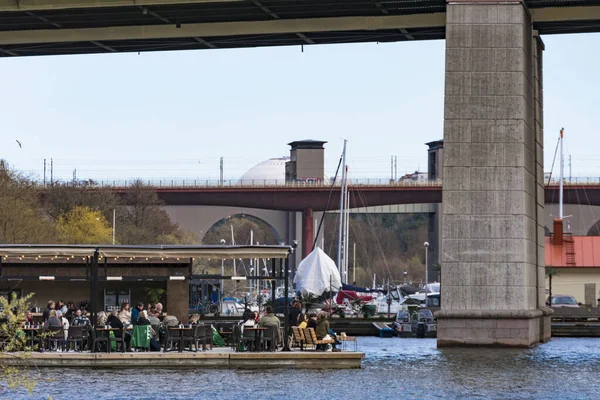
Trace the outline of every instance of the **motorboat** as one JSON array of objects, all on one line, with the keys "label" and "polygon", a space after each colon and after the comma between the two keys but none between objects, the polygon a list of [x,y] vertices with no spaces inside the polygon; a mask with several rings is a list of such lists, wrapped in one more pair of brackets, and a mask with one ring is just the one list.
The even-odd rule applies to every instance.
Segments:
[{"label": "motorboat", "polygon": [[431,310],[427,309],[417,309],[415,306],[410,309],[397,311],[396,319],[393,324],[393,328],[396,335],[400,337],[415,337],[420,338],[437,336],[437,323]]}]

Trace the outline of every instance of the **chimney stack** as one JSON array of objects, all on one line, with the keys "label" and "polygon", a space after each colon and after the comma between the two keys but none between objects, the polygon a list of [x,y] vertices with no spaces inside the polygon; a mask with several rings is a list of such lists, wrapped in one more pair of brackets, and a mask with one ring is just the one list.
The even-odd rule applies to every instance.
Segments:
[{"label": "chimney stack", "polygon": [[552,240],[554,245],[562,245],[563,241],[563,219],[559,218],[555,218],[554,220],[553,229],[553,236]]}]

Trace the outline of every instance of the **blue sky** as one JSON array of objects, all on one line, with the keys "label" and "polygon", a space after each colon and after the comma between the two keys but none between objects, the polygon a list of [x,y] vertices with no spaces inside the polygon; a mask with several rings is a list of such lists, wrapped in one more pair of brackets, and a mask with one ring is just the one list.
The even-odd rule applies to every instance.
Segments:
[{"label": "blue sky", "polygon": [[[308,138],[326,140],[326,164],[328,173],[333,175],[342,147],[342,138],[348,138],[348,161],[352,176],[364,178],[390,178],[390,155],[398,156],[398,175],[426,168],[426,142],[443,137],[444,41],[313,46],[269,48],[24,58],[4,58],[0,61],[1,113],[0,158],[7,159],[13,167],[41,176],[44,158],[54,158],[55,176],[68,180],[76,167],[78,177],[110,180],[140,177],[147,179],[181,178],[219,179],[219,156],[225,158],[225,177],[235,179],[261,160],[290,154],[287,142]],[[544,55],[544,107],[546,170],[550,168],[559,128],[566,127],[568,152],[573,157],[573,176],[600,176],[598,79],[600,38],[599,34],[543,36],[546,47]]]}]

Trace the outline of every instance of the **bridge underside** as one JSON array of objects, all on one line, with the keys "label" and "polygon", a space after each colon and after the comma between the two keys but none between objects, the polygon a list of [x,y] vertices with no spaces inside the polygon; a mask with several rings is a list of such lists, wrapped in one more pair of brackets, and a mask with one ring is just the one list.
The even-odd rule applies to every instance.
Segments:
[{"label": "bridge underside", "polygon": [[[446,14],[446,0],[402,1],[380,0],[355,0],[333,1],[309,0],[211,0],[61,0],[31,1],[0,0],[0,57],[21,56],[206,49],[220,49],[249,47],[405,41],[439,39],[445,38]],[[541,34],[600,32],[600,1],[575,2],[564,0],[531,0],[526,2],[531,11],[535,28]]]}]

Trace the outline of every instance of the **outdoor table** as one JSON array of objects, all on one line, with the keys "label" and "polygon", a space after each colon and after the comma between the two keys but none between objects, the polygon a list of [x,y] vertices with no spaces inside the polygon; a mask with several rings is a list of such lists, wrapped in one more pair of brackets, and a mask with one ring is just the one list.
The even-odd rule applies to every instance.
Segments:
[{"label": "outdoor table", "polygon": [[256,327],[255,328],[249,327],[244,327],[244,330],[253,331],[254,331],[255,335],[255,351],[259,352],[261,347],[260,345],[261,333],[264,331],[268,330],[268,328]]},{"label": "outdoor table", "polygon": [[348,336],[343,336],[337,335],[337,340],[341,342],[342,346],[342,350],[346,350],[348,346],[346,345],[349,344],[353,344],[353,348],[356,353],[357,349],[357,339],[356,337]]},{"label": "outdoor table", "polygon": [[41,331],[41,324],[39,327],[31,326],[22,328],[22,329],[25,333],[27,337],[28,335],[29,340],[26,340],[26,346],[28,341],[31,343],[31,347],[33,350],[34,343],[34,339],[35,333]]},{"label": "outdoor table", "polygon": [[187,326],[185,327],[168,327],[168,329],[172,331],[175,330],[179,331],[180,336],[182,339],[179,348],[179,352],[182,353],[183,351],[184,344],[183,341],[183,332],[185,331],[189,331],[195,329],[192,327]]}]

